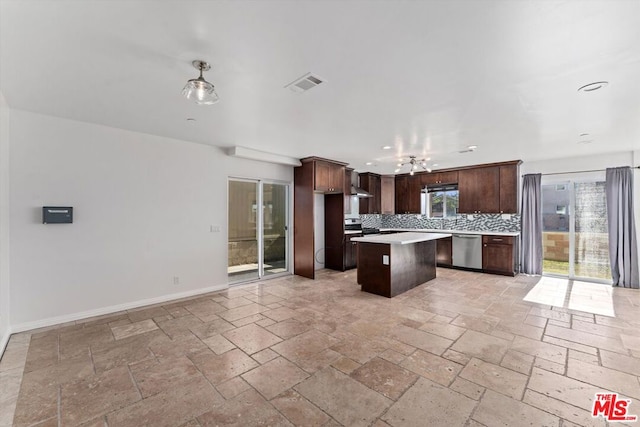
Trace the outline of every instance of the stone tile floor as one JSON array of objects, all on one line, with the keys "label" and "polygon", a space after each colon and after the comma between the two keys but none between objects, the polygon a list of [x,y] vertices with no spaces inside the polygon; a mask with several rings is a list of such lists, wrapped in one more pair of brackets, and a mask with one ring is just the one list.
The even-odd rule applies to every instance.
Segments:
[{"label": "stone tile floor", "polygon": [[320,271],[315,281],[289,276],[178,301],[13,335],[0,364],[0,425],[33,426],[201,426],[216,425],[395,426],[606,426],[605,420],[589,415],[596,391],[618,392],[631,400],[630,413],[640,415],[640,291],[558,279],[520,276],[512,278],[439,268],[437,279],[390,300],[361,292],[353,272]]}]

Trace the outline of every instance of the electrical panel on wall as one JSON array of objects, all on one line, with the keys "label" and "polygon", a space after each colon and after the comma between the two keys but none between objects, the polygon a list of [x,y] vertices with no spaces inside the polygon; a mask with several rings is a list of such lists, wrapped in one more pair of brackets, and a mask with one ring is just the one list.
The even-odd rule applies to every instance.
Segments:
[{"label": "electrical panel on wall", "polygon": [[54,224],[73,223],[73,207],[60,207],[46,206],[42,208],[43,210],[43,214],[42,218],[43,224]]}]

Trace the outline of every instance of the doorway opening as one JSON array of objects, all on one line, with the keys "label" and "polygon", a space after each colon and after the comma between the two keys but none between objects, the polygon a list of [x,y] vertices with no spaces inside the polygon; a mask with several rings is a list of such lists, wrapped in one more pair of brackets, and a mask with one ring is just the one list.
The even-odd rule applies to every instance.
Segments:
[{"label": "doorway opening", "polygon": [[604,283],[611,283],[611,275],[609,255],[605,184],[603,180],[573,181],[567,180],[542,184],[543,248],[543,274]]},{"label": "doorway opening", "polygon": [[289,273],[289,184],[267,181],[230,178],[228,184],[228,273],[229,283],[236,284],[260,279],[264,277]]}]

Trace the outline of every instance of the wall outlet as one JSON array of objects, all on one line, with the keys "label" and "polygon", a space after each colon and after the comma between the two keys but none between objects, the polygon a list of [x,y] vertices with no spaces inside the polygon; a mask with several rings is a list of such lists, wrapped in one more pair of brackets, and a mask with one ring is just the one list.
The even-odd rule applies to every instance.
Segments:
[{"label": "wall outlet", "polygon": [[501,217],[501,219],[506,220],[510,220],[511,218],[511,214],[502,214]]},{"label": "wall outlet", "polygon": [[217,233],[221,231],[221,227],[217,225],[211,225],[210,228],[210,232],[215,233]]},{"label": "wall outlet", "polygon": [[180,281],[179,276],[174,276],[173,279],[173,284],[175,285],[179,285],[180,283]]},{"label": "wall outlet", "polygon": [[383,265],[389,265],[389,255],[383,255],[382,261]]},{"label": "wall outlet", "polygon": [[469,214],[467,216],[467,220],[472,220],[474,219],[473,215]]}]

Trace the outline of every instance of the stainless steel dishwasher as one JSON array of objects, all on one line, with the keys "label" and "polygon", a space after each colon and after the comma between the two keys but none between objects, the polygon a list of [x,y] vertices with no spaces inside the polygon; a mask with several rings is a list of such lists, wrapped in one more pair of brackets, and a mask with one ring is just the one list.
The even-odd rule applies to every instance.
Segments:
[{"label": "stainless steel dishwasher", "polygon": [[482,269],[482,235],[464,234],[453,234],[452,243],[452,262],[453,266],[477,269]]}]

